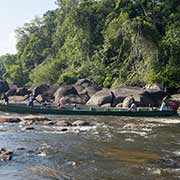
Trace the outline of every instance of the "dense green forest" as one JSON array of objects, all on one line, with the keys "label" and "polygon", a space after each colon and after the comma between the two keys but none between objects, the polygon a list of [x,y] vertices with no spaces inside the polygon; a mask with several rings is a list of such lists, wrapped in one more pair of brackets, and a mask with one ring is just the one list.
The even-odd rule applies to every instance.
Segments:
[{"label": "dense green forest", "polygon": [[0,57],[0,76],[9,82],[14,83],[20,86],[25,85],[32,85],[45,83],[52,84],[72,83],[81,78],[88,78],[105,87],[116,87],[122,85],[139,85],[157,82],[162,83],[169,87],[180,87],[180,1],[178,0],[56,0],[57,9],[52,11],[48,11],[40,18],[34,18],[31,22],[25,23],[23,27],[16,29],[17,43],[17,54],[7,54]]}]

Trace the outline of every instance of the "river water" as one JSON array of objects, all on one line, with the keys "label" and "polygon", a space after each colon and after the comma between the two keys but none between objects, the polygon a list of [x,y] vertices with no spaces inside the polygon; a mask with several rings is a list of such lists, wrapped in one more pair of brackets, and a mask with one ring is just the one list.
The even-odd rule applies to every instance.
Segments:
[{"label": "river water", "polygon": [[0,146],[14,152],[12,160],[7,162],[0,162],[0,180],[130,180],[171,180],[180,179],[180,119],[176,118],[146,118],[110,117],[96,116],[98,117],[86,116],[53,116],[54,119],[72,121],[81,120],[89,122],[93,125],[85,127],[68,127],[68,131],[62,132],[62,127],[35,125],[33,130],[24,130],[23,126],[18,124],[0,124]]}]

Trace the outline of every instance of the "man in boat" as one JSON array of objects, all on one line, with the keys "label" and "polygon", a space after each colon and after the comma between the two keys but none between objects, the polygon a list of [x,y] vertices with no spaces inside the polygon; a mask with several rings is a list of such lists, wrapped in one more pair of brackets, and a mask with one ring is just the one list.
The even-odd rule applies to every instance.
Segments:
[{"label": "man in boat", "polygon": [[30,96],[29,96],[24,100],[28,99],[28,106],[33,107],[34,105],[34,101],[36,101],[40,104],[42,103],[38,101],[32,93]]},{"label": "man in boat", "polygon": [[3,103],[6,105],[10,104],[9,103],[9,99],[8,95],[4,94],[3,99]]},{"label": "man in boat", "polygon": [[162,101],[161,108],[160,106],[160,111],[173,110],[177,110],[179,107],[179,102],[174,100],[169,96],[166,96]]}]

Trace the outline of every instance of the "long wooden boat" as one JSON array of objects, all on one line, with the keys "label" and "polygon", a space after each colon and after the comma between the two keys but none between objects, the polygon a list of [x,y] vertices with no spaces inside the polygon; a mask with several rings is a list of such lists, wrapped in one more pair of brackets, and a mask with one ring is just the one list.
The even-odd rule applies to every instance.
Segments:
[{"label": "long wooden boat", "polygon": [[60,109],[59,109],[54,106],[47,106],[45,107],[40,105],[36,105],[32,107],[30,107],[25,104],[12,104],[6,105],[0,104],[0,111],[5,112],[10,112],[24,114],[40,114],[69,115],[91,115],[96,116],[94,115],[111,116],[122,116],[141,117],[161,117],[178,116],[178,112],[174,110],[162,111],[156,110],[142,109],[138,109],[138,111],[136,112],[131,112],[126,109],[113,108],[101,107],[83,107],[79,108],[75,107],[67,107]]}]

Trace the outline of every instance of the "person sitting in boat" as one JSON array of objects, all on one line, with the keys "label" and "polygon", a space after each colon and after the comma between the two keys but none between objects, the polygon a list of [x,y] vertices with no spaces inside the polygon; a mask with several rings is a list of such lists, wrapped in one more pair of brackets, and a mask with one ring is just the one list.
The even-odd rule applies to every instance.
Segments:
[{"label": "person sitting in boat", "polygon": [[41,104],[35,97],[32,93],[28,98],[28,106],[33,107],[34,105],[34,101],[36,101],[40,104]]},{"label": "person sitting in boat", "polygon": [[3,104],[8,105],[9,103],[9,97],[5,94],[4,93],[3,100]]},{"label": "person sitting in boat", "polygon": [[164,100],[163,99],[161,106],[160,107],[160,111],[168,111],[169,110],[167,102]]},{"label": "person sitting in boat", "polygon": [[177,110],[179,107],[179,102],[174,100],[169,100],[167,104],[168,104],[169,109],[173,110]]},{"label": "person sitting in boat", "polygon": [[137,110],[137,106],[134,99],[133,99],[129,109],[129,111],[134,112],[138,111]]}]

